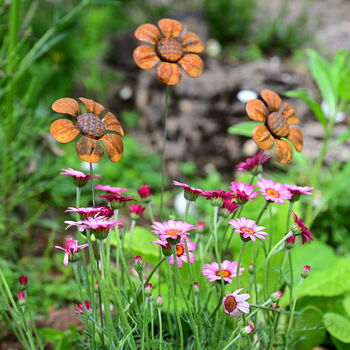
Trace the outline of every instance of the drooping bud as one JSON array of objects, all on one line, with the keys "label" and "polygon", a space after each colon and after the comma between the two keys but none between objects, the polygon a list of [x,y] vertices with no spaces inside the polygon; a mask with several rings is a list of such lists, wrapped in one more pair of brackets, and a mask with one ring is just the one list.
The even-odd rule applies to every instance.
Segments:
[{"label": "drooping bud", "polygon": [[306,264],[303,268],[302,273],[301,271],[301,276],[303,279],[307,278],[310,272],[311,266],[307,265]]}]

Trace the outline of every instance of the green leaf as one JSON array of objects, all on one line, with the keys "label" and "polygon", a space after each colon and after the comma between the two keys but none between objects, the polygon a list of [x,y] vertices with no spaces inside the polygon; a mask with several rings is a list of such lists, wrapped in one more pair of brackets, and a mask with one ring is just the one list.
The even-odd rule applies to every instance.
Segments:
[{"label": "green leaf", "polygon": [[344,297],[343,304],[344,308],[347,313],[347,314],[350,318],[350,296],[349,296],[345,298]]},{"label": "green leaf", "polygon": [[234,134],[248,137],[252,137],[252,134],[255,127],[262,123],[256,122],[243,122],[229,127],[228,131],[230,134]]},{"label": "green leaf", "polygon": [[350,343],[350,320],[347,318],[341,315],[334,313],[326,313],[323,318],[325,326],[326,326],[328,331],[331,335],[339,340],[344,343]]},{"label": "green leaf", "polygon": [[341,97],[344,102],[346,102],[350,101],[350,69],[349,69],[341,75],[338,87],[340,97]]},{"label": "green leaf", "polygon": [[311,74],[313,78],[316,82],[319,89],[321,93],[323,100],[326,101],[329,107],[330,115],[333,115],[336,107],[337,99],[337,92],[331,74],[331,67],[328,62],[323,59],[316,51],[312,50],[307,50],[310,60],[310,68]]},{"label": "green leaf", "polygon": [[350,128],[348,128],[348,129],[339,135],[336,140],[332,143],[332,147],[338,146],[339,145],[347,141],[350,137]]},{"label": "green leaf", "polygon": [[285,93],[284,94],[285,96],[290,97],[297,98],[301,99],[307,103],[310,109],[311,109],[315,116],[324,127],[327,125],[327,120],[325,115],[322,109],[319,104],[310,97],[309,93],[305,90],[292,90]]}]

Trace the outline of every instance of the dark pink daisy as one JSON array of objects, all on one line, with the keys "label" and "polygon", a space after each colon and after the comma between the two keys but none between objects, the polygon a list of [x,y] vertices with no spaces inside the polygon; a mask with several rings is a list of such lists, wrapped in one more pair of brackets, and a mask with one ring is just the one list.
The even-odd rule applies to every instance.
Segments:
[{"label": "dark pink daisy", "polygon": [[90,180],[92,178],[101,178],[101,176],[97,174],[91,176],[80,171],[72,169],[73,168],[68,168],[66,169],[61,169],[61,170],[60,174],[64,175],[68,175],[72,177],[75,185],[78,187],[82,187],[85,186],[89,179]]},{"label": "dark pink daisy", "polygon": [[179,187],[183,188],[184,192],[184,196],[186,200],[193,201],[195,201],[198,197],[200,195],[204,192],[203,190],[191,187],[189,185],[173,180],[173,185]]},{"label": "dark pink daisy", "polygon": [[114,209],[120,209],[126,202],[135,201],[134,196],[126,196],[115,194],[108,194],[106,195],[99,195],[99,197],[106,199],[110,204],[110,206]]},{"label": "dark pink daisy", "polygon": [[309,229],[304,223],[302,219],[297,216],[294,212],[292,212],[294,221],[294,224],[292,228],[296,235],[301,235],[302,239],[302,244],[304,244],[313,240],[313,235]]},{"label": "dark pink daisy", "polygon": [[288,189],[283,185],[277,182],[275,182],[269,179],[262,179],[256,183],[265,198],[265,200],[281,204],[285,204],[285,199],[291,199],[292,195]]},{"label": "dark pink daisy", "polygon": [[110,207],[106,206],[100,206],[102,207],[98,207],[94,208],[95,207],[79,208],[70,207],[64,212],[68,212],[77,213],[83,218],[92,217],[101,217],[112,218],[114,214],[114,212]]},{"label": "dark pink daisy", "polygon": [[96,189],[97,190],[101,190],[109,193],[116,194],[118,195],[128,191],[128,189],[126,188],[116,187],[112,187],[108,185],[105,185],[99,184],[95,187]]},{"label": "dark pink daisy", "polygon": [[151,196],[151,192],[150,185],[142,185],[142,187],[141,185],[137,191],[139,195],[142,199],[145,199]]},{"label": "dark pink daisy", "polygon": [[260,239],[264,240],[267,238],[263,237],[268,235],[268,233],[264,232],[265,227],[259,226],[257,226],[253,220],[244,218],[245,217],[241,217],[241,218],[231,220],[228,222],[231,227],[235,228],[235,233],[239,233],[243,239],[251,240],[255,242],[257,238]]},{"label": "dark pink daisy", "polygon": [[231,182],[230,188],[234,198],[236,198],[239,203],[245,203],[248,201],[253,201],[253,198],[257,198],[258,196],[258,192],[254,190],[254,186],[252,185],[247,184],[243,182]]},{"label": "dark pink daisy", "polygon": [[181,221],[167,220],[169,221],[161,222],[154,222],[152,226],[151,227],[153,228],[152,233],[160,235],[160,237],[163,241],[168,239],[168,238],[172,240],[176,240],[190,234],[188,231],[190,231],[196,228],[195,226],[186,222]]},{"label": "dark pink daisy", "polygon": [[218,190],[207,191],[203,191],[201,195],[202,196],[211,201],[212,206],[214,206],[221,207],[224,201],[229,199],[233,199],[234,198],[232,194],[230,192],[221,190],[222,189],[218,189]]},{"label": "dark pink daisy", "polygon": [[232,213],[236,212],[239,207],[239,205],[238,203],[233,201],[231,199],[225,200],[224,201],[222,205],[219,209],[217,214],[225,218],[229,217]]},{"label": "dark pink daisy", "polygon": [[258,167],[267,161],[271,158],[271,155],[263,153],[264,152],[260,152],[250,158],[246,158],[246,160],[245,161],[238,164],[236,166],[237,169],[243,171],[249,171],[253,170],[257,167]]},{"label": "dark pink daisy", "polygon": [[66,239],[64,247],[59,246],[55,246],[56,249],[59,249],[65,252],[63,263],[66,266],[68,266],[68,262],[74,262],[78,261],[79,257],[75,254],[77,253],[81,250],[87,247],[88,245],[87,243],[82,245],[78,245],[78,241],[73,239],[74,238],[70,238]]},{"label": "dark pink daisy", "polygon": [[238,294],[244,289],[242,288],[237,290],[232,293],[227,295],[223,298],[222,303],[225,314],[226,314],[234,318],[238,318],[244,313],[248,314],[250,311],[250,306],[248,302],[246,300],[250,298],[250,295],[246,293],[247,294]]},{"label": "dark pink daisy", "polygon": [[[222,272],[224,279],[227,283],[232,283],[232,278],[236,277],[236,273],[238,261],[232,261],[224,260],[221,264]],[[206,276],[210,282],[219,281],[221,280],[220,268],[218,263],[217,262],[213,262],[213,263],[203,265],[204,269],[202,270],[202,274]],[[240,267],[239,272],[239,276],[240,274],[241,276],[245,269]]]},{"label": "dark pink daisy", "polygon": [[301,195],[303,194],[307,195],[311,195],[313,194],[309,192],[314,190],[314,188],[313,187],[307,186],[302,187],[302,186],[293,185],[285,184],[284,186],[291,192],[292,196],[291,201],[298,201]]},{"label": "dark pink daisy", "polygon": [[129,205],[129,209],[132,214],[140,215],[145,211],[145,207],[144,207],[140,205],[134,204],[136,205]]}]

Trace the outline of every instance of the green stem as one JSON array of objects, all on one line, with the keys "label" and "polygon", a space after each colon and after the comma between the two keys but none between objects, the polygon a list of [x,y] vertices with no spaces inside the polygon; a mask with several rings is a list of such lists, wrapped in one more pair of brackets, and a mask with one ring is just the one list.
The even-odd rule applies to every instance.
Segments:
[{"label": "green stem", "polygon": [[241,246],[239,258],[237,263],[236,274],[236,287],[238,290],[239,286],[239,277],[240,267],[242,260],[244,251],[246,244],[246,242],[244,241],[242,241],[242,245]]},{"label": "green stem", "polygon": [[161,191],[160,210],[160,217],[163,218],[164,197],[165,177],[165,153],[166,149],[167,133],[167,123],[169,108],[169,88],[167,84],[165,94],[165,107],[164,111],[163,128],[163,138],[162,155],[162,159],[161,180]]},{"label": "green stem", "polygon": [[190,206],[192,202],[190,200],[186,200],[186,205],[185,210],[184,221],[187,221],[188,214]]},{"label": "green stem", "polygon": [[293,268],[292,257],[291,250],[289,250],[288,253],[288,259],[290,274],[290,281],[289,285],[290,293],[290,305],[292,305],[293,297],[293,287],[294,281],[293,272]]},{"label": "green stem", "polygon": [[159,306],[157,309],[158,313],[159,327],[159,350],[162,350],[163,337],[162,330],[163,329],[162,326],[162,320],[161,309]]},{"label": "green stem", "polygon": [[269,201],[266,201],[261,211],[260,212],[258,217],[256,221],[256,225],[258,225],[261,219],[263,214],[267,208],[270,203]]},{"label": "green stem", "polygon": [[151,202],[147,203],[147,208],[149,213],[150,219],[152,223],[154,222],[154,218],[153,207]]}]

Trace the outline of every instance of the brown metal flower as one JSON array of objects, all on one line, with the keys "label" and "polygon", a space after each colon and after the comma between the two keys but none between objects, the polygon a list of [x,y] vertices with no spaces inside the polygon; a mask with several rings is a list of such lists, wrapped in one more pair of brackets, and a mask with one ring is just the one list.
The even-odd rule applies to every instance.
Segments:
[{"label": "brown metal flower", "polygon": [[252,119],[256,121],[264,122],[264,124],[256,126],[253,132],[253,138],[257,145],[263,150],[271,149],[276,144],[275,155],[278,161],[283,164],[289,163],[292,159],[293,151],[291,146],[284,138],[288,139],[293,145],[297,152],[301,152],[303,145],[303,136],[300,128],[290,126],[299,124],[299,120],[295,113],[295,111],[289,103],[283,103],[279,95],[270,90],[262,90],[260,94],[264,102],[258,99],[255,99],[248,102],[246,109],[248,116]]},{"label": "brown metal flower", "polygon": [[86,108],[87,113],[82,113],[81,109],[77,101],[71,98],[61,98],[53,103],[52,108],[55,112],[60,113],[69,114],[75,119],[74,122],[68,119],[59,119],[53,122],[50,127],[50,133],[58,142],[67,143],[74,140],[80,133],[82,136],[76,144],[76,151],[80,158],[86,162],[95,163],[102,159],[104,151],[100,141],[105,145],[109,157],[113,162],[117,162],[121,159],[123,152],[123,142],[121,137],[124,133],[120,123],[113,113],[107,112],[101,120],[100,114],[105,111],[105,107],[95,101],[81,97],[79,100],[83,102]]},{"label": "brown metal flower", "polygon": [[157,65],[157,77],[159,81],[167,85],[174,85],[178,84],[181,78],[181,66],[187,75],[194,78],[201,75],[204,68],[204,64],[202,60],[196,53],[201,53],[204,49],[204,45],[198,36],[192,32],[188,32],[180,38],[183,28],[182,24],[176,20],[165,18],[158,22],[159,30],[154,24],[144,24],[138,27],[135,32],[135,38],[152,46],[140,45],[134,51],[133,56],[136,63],[141,69],[150,69]]}]

